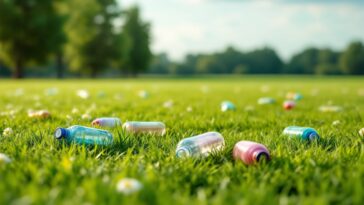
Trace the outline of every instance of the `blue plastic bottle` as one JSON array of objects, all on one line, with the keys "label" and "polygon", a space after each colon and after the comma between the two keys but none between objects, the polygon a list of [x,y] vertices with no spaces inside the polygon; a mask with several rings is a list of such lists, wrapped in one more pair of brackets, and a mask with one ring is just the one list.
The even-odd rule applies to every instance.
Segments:
[{"label": "blue plastic bottle", "polygon": [[297,137],[304,140],[315,140],[320,138],[319,135],[315,129],[307,127],[289,126],[290,127],[286,127],[283,132],[284,135],[287,135],[291,137]]},{"label": "blue plastic bottle", "polygon": [[112,134],[107,131],[98,129],[92,128],[76,125],[75,125],[68,128],[58,128],[56,129],[54,134],[55,138],[59,140],[64,139],[68,142],[73,142],[78,144],[95,145],[109,145],[113,143],[113,138]]}]

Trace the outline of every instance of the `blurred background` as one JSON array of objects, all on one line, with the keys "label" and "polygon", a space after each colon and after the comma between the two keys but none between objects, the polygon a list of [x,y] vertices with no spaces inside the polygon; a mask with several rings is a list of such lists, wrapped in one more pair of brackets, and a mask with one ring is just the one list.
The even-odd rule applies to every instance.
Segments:
[{"label": "blurred background", "polygon": [[170,76],[185,75],[230,74],[238,75],[245,74],[306,74],[329,75],[364,75],[364,1],[323,1],[287,1],[198,0],[16,0],[0,0],[0,78],[97,78],[134,77],[141,75],[163,75]]}]

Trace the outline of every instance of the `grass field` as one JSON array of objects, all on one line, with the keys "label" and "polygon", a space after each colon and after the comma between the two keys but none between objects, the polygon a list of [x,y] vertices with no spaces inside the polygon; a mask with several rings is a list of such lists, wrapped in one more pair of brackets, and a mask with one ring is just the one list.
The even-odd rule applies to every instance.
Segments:
[{"label": "grass field", "polygon": [[[14,130],[11,136],[0,135],[0,151],[13,160],[10,164],[0,163],[0,204],[185,204],[362,204],[364,200],[364,138],[357,133],[364,125],[364,78],[262,77],[225,78],[199,79],[156,79],[80,81],[50,81],[42,80],[14,81],[0,80],[0,133],[9,126]],[[163,121],[167,127],[167,133],[163,138],[149,135],[133,136],[123,133],[120,128],[111,130],[116,141],[111,147],[87,147],[73,144],[69,145],[55,140],[52,132],[59,126],[66,127],[76,124],[89,126],[93,117],[116,116],[123,121]],[[208,131],[218,131],[224,136],[226,144],[224,151],[202,159],[176,159],[175,154],[176,143],[183,138]],[[272,156],[272,160],[266,164],[247,166],[232,159],[231,150],[238,140],[252,140],[266,145]],[[291,125],[314,127],[322,138],[319,142],[309,144],[298,140],[291,140],[281,134],[284,128]],[[129,195],[117,192],[116,183],[126,177],[138,179],[144,186],[139,192]],[[304,97],[292,111],[285,111],[281,106],[288,91],[299,91]],[[32,119],[27,116],[27,109],[48,109],[53,117],[46,119]],[[220,112],[220,102],[230,100],[237,106],[236,112]],[[329,104],[342,106],[342,112],[319,112],[319,106]],[[269,96],[278,100],[275,105],[257,105],[257,98]],[[87,89],[90,93],[90,99],[82,99],[75,94],[78,89]],[[45,95],[45,89],[58,88],[58,95]],[[139,90],[146,90],[150,96],[145,99],[138,96]],[[172,100],[174,106],[164,107],[164,102]],[[87,112],[92,116],[91,120],[80,117]],[[336,126],[332,123],[337,120],[341,121]]]}]

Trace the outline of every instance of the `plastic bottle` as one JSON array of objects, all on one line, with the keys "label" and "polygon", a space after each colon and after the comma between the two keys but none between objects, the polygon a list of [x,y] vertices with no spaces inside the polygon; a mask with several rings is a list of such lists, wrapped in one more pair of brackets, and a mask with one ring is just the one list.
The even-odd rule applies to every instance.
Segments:
[{"label": "plastic bottle", "polygon": [[73,142],[78,144],[95,145],[93,144],[102,145],[109,145],[113,143],[113,138],[112,134],[107,131],[98,129],[92,128],[76,125],[75,125],[68,128],[58,128],[56,129],[54,134],[55,138],[59,140],[64,139],[68,142]]},{"label": "plastic bottle", "polygon": [[152,134],[157,135],[164,135],[165,133],[165,124],[161,122],[143,122],[132,121],[128,122],[125,122],[123,125],[123,129],[127,132],[135,134],[144,133]]},{"label": "plastic bottle", "polygon": [[28,116],[31,118],[46,118],[50,117],[50,112],[46,110],[39,110],[37,111],[30,111],[28,112]]},{"label": "plastic bottle", "polygon": [[250,165],[259,162],[263,159],[267,161],[270,160],[270,154],[267,148],[263,145],[255,142],[247,141],[239,141],[239,142],[235,144],[233,151],[233,156],[236,160],[240,160],[244,163],[248,165]]},{"label": "plastic bottle", "polygon": [[295,101],[289,100],[285,101],[284,100],[283,107],[285,110],[290,110],[294,108],[296,104]]},{"label": "plastic bottle", "polygon": [[275,99],[274,99],[270,97],[263,97],[258,99],[258,104],[262,105],[273,104],[276,102]]},{"label": "plastic bottle", "polygon": [[321,138],[319,136],[319,135],[315,129],[307,127],[289,126],[290,127],[286,127],[283,132],[284,135],[287,135],[291,137],[297,137],[304,140],[313,140]]},{"label": "plastic bottle", "polygon": [[176,151],[176,156],[180,158],[185,157],[198,157],[203,156],[201,157],[208,156],[211,152],[216,151],[220,151],[224,146],[224,139],[222,135],[220,133],[216,132],[208,132],[199,135],[183,139],[178,143]]},{"label": "plastic bottle", "polygon": [[229,110],[234,110],[236,109],[234,104],[232,102],[228,101],[223,101],[221,104],[221,111],[225,112]]},{"label": "plastic bottle", "polygon": [[91,122],[93,123],[90,123],[94,126],[106,127],[110,127],[110,128],[112,127],[121,126],[121,120],[119,118],[113,117],[101,117],[103,118],[98,118]]}]

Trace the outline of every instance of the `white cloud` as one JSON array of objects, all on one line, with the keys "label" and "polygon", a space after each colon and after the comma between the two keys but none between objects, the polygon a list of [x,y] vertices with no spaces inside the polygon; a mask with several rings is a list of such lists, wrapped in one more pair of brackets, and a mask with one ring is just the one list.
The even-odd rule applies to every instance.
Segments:
[{"label": "white cloud", "polygon": [[[329,46],[335,49],[341,49],[352,39],[364,39],[364,31],[361,26],[364,21],[364,6],[356,4],[344,3],[317,3],[313,2],[303,3],[295,3],[264,1],[249,1],[187,0],[139,0],[144,18],[152,22],[152,30],[154,38],[153,45],[153,50],[157,52],[167,51],[174,59],[181,59],[187,52],[204,52],[222,49],[231,44],[243,50],[247,50],[262,46],[269,45],[275,48],[286,59],[294,53],[308,46]],[[127,0],[129,4],[137,1]]]}]

